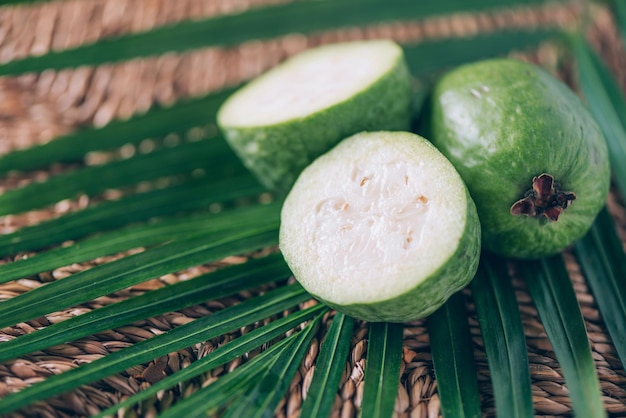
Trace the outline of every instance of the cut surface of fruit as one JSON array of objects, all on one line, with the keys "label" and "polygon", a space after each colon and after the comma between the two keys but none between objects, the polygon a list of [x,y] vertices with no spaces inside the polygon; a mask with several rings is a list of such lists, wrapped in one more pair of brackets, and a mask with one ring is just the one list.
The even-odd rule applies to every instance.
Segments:
[{"label": "cut surface of fruit", "polygon": [[286,193],[304,167],[343,138],[364,130],[407,130],[410,124],[411,82],[401,46],[386,40],[375,40],[327,45],[309,50],[295,56],[254,80],[232,95],[223,105],[218,114],[218,123],[226,139],[245,164],[266,187]]},{"label": "cut surface of fruit", "polygon": [[369,86],[390,70],[402,56],[402,49],[388,41],[371,41],[346,44],[336,44],[310,50],[294,57],[272,71],[254,81],[234,95],[224,106],[220,113],[220,123],[226,126],[251,127],[275,124],[302,117],[346,100]]},{"label": "cut surface of fruit", "polygon": [[453,293],[466,285],[473,276],[478,258],[480,234],[476,212],[462,181],[453,167],[430,143],[414,134],[397,132],[375,132],[358,134],[343,141],[331,151],[319,158],[303,172],[286,199],[281,216],[280,247],[297,280],[311,293],[339,310],[362,319],[400,322],[425,316],[439,306]]}]

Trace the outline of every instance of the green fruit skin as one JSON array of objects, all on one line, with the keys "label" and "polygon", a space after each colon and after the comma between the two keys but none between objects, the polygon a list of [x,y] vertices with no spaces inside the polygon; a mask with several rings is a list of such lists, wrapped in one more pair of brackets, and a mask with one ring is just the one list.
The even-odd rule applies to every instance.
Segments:
[{"label": "green fruit skin", "polygon": [[396,322],[401,323],[421,319],[431,314],[444,304],[452,295],[466,287],[471,281],[475,275],[480,257],[481,241],[481,228],[475,204],[468,192],[467,197],[467,215],[465,228],[455,252],[446,263],[412,289],[394,298],[366,304],[337,305],[315,295],[314,297],[336,310],[350,316],[371,322]]},{"label": "green fruit skin", "polygon": [[281,194],[286,194],[302,170],[317,157],[337,144],[340,140],[358,132],[372,130],[408,130],[411,122],[411,79],[404,57],[401,55],[391,70],[367,88],[349,99],[297,120],[290,120],[276,125],[243,128],[224,126],[220,126],[228,142],[247,168],[256,175],[257,179],[266,187]]},{"label": "green fruit skin", "polygon": [[[607,146],[599,127],[582,103],[566,86],[546,72],[532,65],[510,59],[495,59],[467,65],[450,72],[436,84],[432,97],[426,135],[455,166],[465,181],[476,204],[483,229],[483,246],[490,251],[511,257],[531,259],[558,253],[584,235],[605,203],[609,189],[610,175]],[[510,207],[531,188],[533,176],[550,173],[562,190],[574,192],[577,198],[566,208],[557,221],[510,214]]]}]

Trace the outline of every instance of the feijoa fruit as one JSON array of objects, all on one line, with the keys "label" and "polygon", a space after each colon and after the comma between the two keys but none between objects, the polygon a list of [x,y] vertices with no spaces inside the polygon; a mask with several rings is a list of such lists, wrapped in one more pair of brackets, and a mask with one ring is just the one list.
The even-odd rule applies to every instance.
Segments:
[{"label": "feijoa fruit", "polygon": [[434,145],[453,163],[465,181],[476,204],[483,230],[483,248],[507,256],[525,258],[539,258],[559,252],[584,235],[605,203],[610,181],[607,147],[600,129],[580,99],[563,83],[539,67],[513,59],[494,59],[461,66],[443,76],[434,88],[425,132]]},{"label": "feijoa fruit", "polygon": [[232,95],[223,105],[218,114],[218,123],[226,139],[245,164],[266,187],[279,192],[286,192],[304,167],[343,138],[364,130],[407,130],[410,124],[411,83],[402,48],[393,42],[385,40],[375,40],[326,45],[300,53],[262,75]]},{"label": "feijoa fruit", "polygon": [[480,250],[480,227],[475,206],[461,178],[450,162],[429,142],[415,134],[404,132],[373,132],[358,134],[344,140],[331,150],[318,158],[303,171],[287,196],[281,213],[280,248],[295,277],[307,291],[330,306],[351,316],[370,321],[406,322],[427,316],[439,307],[454,293],[465,287],[472,279],[477,268]]}]

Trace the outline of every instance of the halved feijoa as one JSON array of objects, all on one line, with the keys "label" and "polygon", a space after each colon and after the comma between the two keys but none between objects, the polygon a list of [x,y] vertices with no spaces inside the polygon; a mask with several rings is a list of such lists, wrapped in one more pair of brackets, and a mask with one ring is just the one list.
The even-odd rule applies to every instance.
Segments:
[{"label": "halved feijoa", "polygon": [[427,316],[439,307],[455,292],[465,287],[475,275],[480,251],[480,228],[475,207],[460,176],[447,159],[431,144],[420,136],[404,132],[373,132],[358,134],[344,140],[332,150],[318,158],[302,172],[285,200],[281,215],[280,248],[295,277],[307,291],[330,306],[351,316],[370,321],[406,322]]},{"label": "halved feijoa", "polygon": [[496,59],[466,65],[449,72],[435,86],[431,104],[430,127],[426,131],[429,138],[453,163],[465,181],[476,204],[483,229],[483,246],[494,252],[513,257],[538,258],[559,252],[585,234],[605,202],[609,187],[609,168],[607,147],[601,131],[578,97],[561,82],[543,70],[533,65],[512,59]]},{"label": "halved feijoa", "polygon": [[223,105],[218,114],[218,123],[227,140],[245,164],[263,184],[271,189],[286,192],[304,167],[343,138],[364,130],[407,130],[410,123],[410,78],[401,47],[388,40],[376,40],[327,45],[306,51],[291,58],[253,81],[232,95]]}]

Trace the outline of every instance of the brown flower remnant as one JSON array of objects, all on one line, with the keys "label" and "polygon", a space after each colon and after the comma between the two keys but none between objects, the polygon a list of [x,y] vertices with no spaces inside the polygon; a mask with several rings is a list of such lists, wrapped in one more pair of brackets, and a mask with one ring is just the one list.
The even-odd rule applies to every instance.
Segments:
[{"label": "brown flower remnant", "polygon": [[509,212],[514,215],[523,215],[540,218],[545,217],[552,221],[557,221],[563,210],[567,208],[570,202],[576,199],[576,195],[572,192],[561,191],[554,185],[554,176],[544,173],[539,176],[533,177],[532,188],[526,193],[524,197],[513,204]]}]

